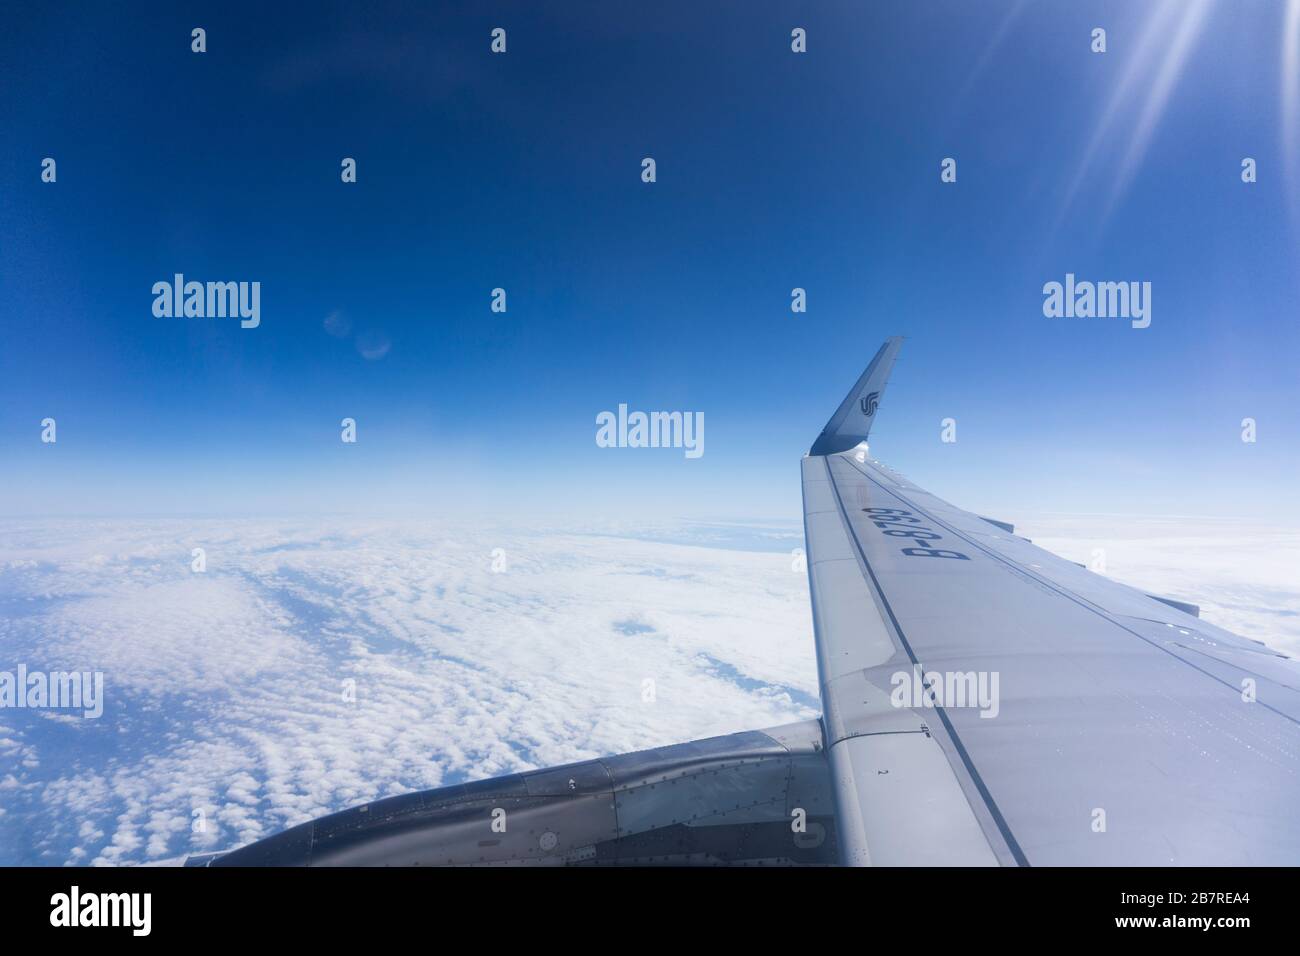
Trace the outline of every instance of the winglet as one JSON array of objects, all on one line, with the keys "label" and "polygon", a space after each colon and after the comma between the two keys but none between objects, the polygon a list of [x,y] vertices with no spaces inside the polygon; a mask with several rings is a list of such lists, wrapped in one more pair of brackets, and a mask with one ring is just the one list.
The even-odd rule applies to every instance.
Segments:
[{"label": "winglet", "polygon": [[866,441],[889,376],[903,341],[902,337],[897,336],[887,339],[825,427],[808,453],[813,456],[824,456],[847,450]]}]

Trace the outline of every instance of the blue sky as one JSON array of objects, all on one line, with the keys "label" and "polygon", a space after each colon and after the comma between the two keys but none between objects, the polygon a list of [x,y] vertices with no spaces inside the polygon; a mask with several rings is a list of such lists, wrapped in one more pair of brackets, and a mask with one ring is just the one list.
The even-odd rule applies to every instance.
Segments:
[{"label": "blue sky", "polygon": [[[432,5],[131,4],[129,17],[116,8],[54,4],[0,14],[0,514],[363,512],[796,517],[799,508],[798,459],[886,335],[909,337],[873,434],[873,453],[954,504],[1008,518],[1027,510],[1298,518],[1297,243],[1296,75],[1285,54],[1300,22],[1283,3],[1179,3],[741,3]],[[596,447],[595,415],[618,406],[704,412],[706,453]],[[1152,282],[1152,323],[1043,317],[1041,286],[1070,272],[1089,280]],[[197,280],[260,280],[262,323],[153,316],[151,285],[178,272]],[[790,313],[790,289],[808,289],[808,313]],[[508,53],[489,53],[489,31],[508,30]],[[341,158],[357,158],[358,183],[340,183]],[[355,446],[338,440],[342,417],[359,422]],[[809,53],[789,51],[794,26],[807,28]],[[490,289],[507,289],[509,312],[490,312]],[[40,421],[58,420],[58,444],[40,443]],[[192,27],[207,29],[208,53],[190,53]],[[940,183],[942,158],[957,158],[958,182]],[[1240,161],[1256,158],[1260,181],[1242,184]],[[1090,52],[1090,30],[1107,28],[1107,53]],[[39,181],[44,156],[58,160],[58,182]],[[656,158],[658,182],[640,182],[642,157]],[[957,419],[957,443],[939,441],[942,418]],[[1258,420],[1258,443],[1239,440],[1245,416]]]}]

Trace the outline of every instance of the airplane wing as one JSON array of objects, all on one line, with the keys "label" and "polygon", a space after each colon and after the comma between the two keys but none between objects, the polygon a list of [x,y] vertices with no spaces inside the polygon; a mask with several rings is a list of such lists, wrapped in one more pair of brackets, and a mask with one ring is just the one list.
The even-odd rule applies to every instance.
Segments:
[{"label": "airplane wing", "polygon": [[231,852],[190,857],[188,865],[926,865],[1297,864],[1300,856],[1300,663],[1197,619],[1195,606],[1127,588],[1033,546],[1009,524],[956,509],[870,457],[866,442],[902,339],[887,340],[802,460],[807,555],[823,712],[821,719],[388,798],[305,823]]},{"label": "airplane wing", "polygon": [[1077,865],[1296,864],[1300,854],[1300,664],[1191,616],[1196,607],[1143,594],[1035,547],[1009,525],[963,511],[925,491],[836,435],[865,441],[876,402],[901,343],[888,341],[803,463],[805,526],[825,726],[841,852],[849,864]]}]

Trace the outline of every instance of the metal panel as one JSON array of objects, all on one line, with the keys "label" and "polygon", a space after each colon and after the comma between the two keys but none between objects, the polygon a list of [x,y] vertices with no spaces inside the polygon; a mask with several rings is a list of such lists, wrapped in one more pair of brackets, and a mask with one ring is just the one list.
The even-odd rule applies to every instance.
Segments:
[{"label": "metal panel", "polygon": [[[829,782],[819,721],[808,721],[763,732],[754,731],[385,799],[325,817],[224,855],[194,858],[194,865],[308,865],[312,866],[529,865],[648,863],[708,864],[729,863],[827,863],[836,854]],[[795,833],[791,814],[797,808],[806,814],[807,830]]]},{"label": "metal panel", "polygon": [[[942,501],[872,461],[841,453],[825,460],[843,526],[837,533],[823,513],[807,523],[810,566],[815,566],[824,540],[838,559],[850,534],[861,579],[882,609],[890,633],[924,674],[982,674],[1000,681],[996,710],[956,706],[925,707],[920,711],[933,735],[866,736],[875,717],[860,702],[863,692],[885,690],[898,658],[864,672],[857,686],[852,675],[834,674],[824,688],[832,765],[840,807],[841,840],[850,861],[905,864],[922,859],[957,862],[956,843],[941,831],[946,820],[963,817],[955,803],[928,811],[932,826],[911,830],[907,797],[893,798],[850,755],[859,752],[942,755],[992,853],[1005,862],[1041,864],[1294,864],[1300,861],[1300,715],[1300,666],[1124,586],[1071,564]],[[814,579],[814,600],[861,606],[860,592],[843,577]],[[916,806],[936,795],[920,758],[907,767]],[[1253,674],[1259,697],[1244,701],[1241,680]],[[926,530],[920,541],[901,539],[900,526]],[[916,519],[890,526],[881,513]],[[819,606],[816,620],[832,620],[835,612]],[[959,554],[956,558],[926,554],[926,548]]]},{"label": "metal panel", "polygon": [[846,782],[846,801],[853,805],[841,808],[840,819],[854,813],[861,822],[861,845],[854,848],[857,864],[930,865],[997,865],[998,860],[991,849],[947,759],[928,734],[917,732],[861,736],[844,741],[832,747],[832,762]]}]

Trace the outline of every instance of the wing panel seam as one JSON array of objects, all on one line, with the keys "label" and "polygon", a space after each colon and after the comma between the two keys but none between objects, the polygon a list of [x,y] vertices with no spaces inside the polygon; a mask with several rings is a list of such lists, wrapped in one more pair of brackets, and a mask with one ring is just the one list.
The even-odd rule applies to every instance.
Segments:
[{"label": "wing panel seam", "polygon": [[[1240,689],[1171,651],[1157,642],[1132,629],[1114,618],[1109,611],[1064,587],[988,548],[930,512],[899,492],[889,488],[849,459],[844,459],[856,471],[888,494],[905,503],[955,536],[1007,568],[1024,574],[1055,593],[1100,617],[1120,629],[1232,691],[1234,695],[1240,695]],[[1294,724],[1300,725],[1299,720],[1257,698],[1254,703]],[[849,533],[857,546],[857,539],[850,526]],[[828,464],[827,473],[834,475]]]},{"label": "wing panel seam", "polygon": [[[1030,866],[1029,862],[978,771],[943,707],[935,706],[935,710],[941,721],[970,778],[1017,864],[1023,866]],[[874,573],[848,518],[835,476],[827,461],[826,468],[844,527],[871,585],[885,610],[902,646],[913,664],[922,667]]]}]

